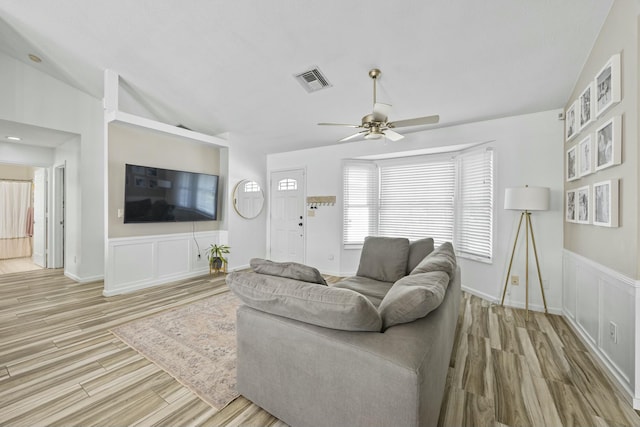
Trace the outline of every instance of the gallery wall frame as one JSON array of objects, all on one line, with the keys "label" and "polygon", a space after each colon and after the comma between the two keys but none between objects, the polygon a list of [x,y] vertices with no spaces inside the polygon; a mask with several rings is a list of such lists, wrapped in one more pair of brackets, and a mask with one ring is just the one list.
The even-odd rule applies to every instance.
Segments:
[{"label": "gallery wall frame", "polygon": [[578,98],[577,113],[578,126],[578,130],[581,131],[595,119],[595,103],[593,102],[594,98],[594,84],[592,81],[581,93]]},{"label": "gallery wall frame", "polygon": [[588,135],[578,143],[577,155],[578,161],[578,175],[582,177],[586,176],[594,172],[593,159],[593,144],[591,135]]},{"label": "gallery wall frame", "polygon": [[578,101],[574,101],[567,109],[565,113],[565,130],[566,142],[572,139],[578,134],[578,124],[577,115]]},{"label": "gallery wall frame", "polygon": [[622,145],[621,120],[621,116],[615,116],[602,124],[596,129],[594,146],[595,164],[595,170],[598,171],[612,166],[621,164],[622,158]]},{"label": "gallery wall frame", "polygon": [[566,151],[565,159],[566,177],[566,181],[572,181],[576,180],[580,177],[578,171],[577,145],[574,145]]},{"label": "gallery wall frame", "polygon": [[597,226],[612,227],[618,227],[619,211],[619,179],[601,181],[593,184],[593,224]]},{"label": "gallery wall frame", "polygon": [[580,224],[590,224],[591,220],[590,188],[588,185],[576,189],[576,203],[576,222]]},{"label": "gallery wall frame", "polygon": [[566,222],[576,223],[576,190],[567,190],[565,197],[565,218]]},{"label": "gallery wall frame", "polygon": [[596,117],[599,117],[612,106],[621,101],[621,87],[620,64],[620,55],[619,53],[612,56],[597,74],[594,80],[595,97],[594,97]]}]

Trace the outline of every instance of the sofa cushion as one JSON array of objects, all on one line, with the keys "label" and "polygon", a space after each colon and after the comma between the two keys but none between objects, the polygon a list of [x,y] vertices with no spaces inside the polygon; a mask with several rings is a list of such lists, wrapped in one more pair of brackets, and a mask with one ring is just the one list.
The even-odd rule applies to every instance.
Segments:
[{"label": "sofa cushion", "polygon": [[285,278],[249,272],[233,272],[227,276],[226,281],[230,289],[247,305],[258,310],[315,325],[334,329],[352,331],[380,331],[382,323],[380,316],[376,308],[365,296],[351,290],[331,287]]},{"label": "sofa cushion", "polygon": [[394,325],[411,322],[417,319],[424,317],[439,306],[443,301],[450,278],[448,274],[442,271],[434,271],[427,273],[414,274],[406,276],[395,283],[384,298],[379,307],[384,329],[388,328]]},{"label": "sofa cushion", "polygon": [[409,251],[409,241],[405,238],[400,238],[378,237],[368,236],[365,239],[356,276],[366,277],[384,282],[394,282],[406,275],[406,271]]},{"label": "sofa cushion", "polygon": [[411,271],[411,275],[436,271],[445,271],[451,278],[456,268],[456,256],[452,244],[449,242],[445,242],[432,252],[425,258]]},{"label": "sofa cushion", "polygon": [[433,238],[425,238],[423,239],[417,240],[410,243],[408,261],[406,274],[410,274],[413,269],[427,256],[434,250],[434,242]]},{"label": "sofa cushion", "polygon": [[365,296],[377,307],[379,306],[382,300],[389,290],[393,285],[393,282],[383,282],[365,277],[354,276],[342,280],[334,285],[333,287],[353,290]]},{"label": "sofa cushion", "polygon": [[326,285],[326,282],[320,273],[316,268],[302,264],[293,262],[274,262],[269,260],[257,258],[250,259],[250,265],[256,273],[289,278],[302,281]]}]

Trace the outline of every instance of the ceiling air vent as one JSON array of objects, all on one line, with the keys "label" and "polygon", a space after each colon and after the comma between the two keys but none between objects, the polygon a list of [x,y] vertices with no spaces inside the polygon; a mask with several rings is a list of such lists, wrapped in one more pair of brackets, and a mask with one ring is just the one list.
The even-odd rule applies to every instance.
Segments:
[{"label": "ceiling air vent", "polygon": [[312,69],[295,75],[295,77],[305,89],[309,93],[318,91],[325,88],[332,86],[318,68],[316,67]]}]

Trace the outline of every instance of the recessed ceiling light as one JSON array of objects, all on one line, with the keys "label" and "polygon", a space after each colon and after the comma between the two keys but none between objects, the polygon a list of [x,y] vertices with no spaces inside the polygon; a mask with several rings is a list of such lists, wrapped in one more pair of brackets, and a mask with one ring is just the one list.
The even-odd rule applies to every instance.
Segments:
[{"label": "recessed ceiling light", "polygon": [[42,62],[42,59],[36,55],[34,54],[29,54],[28,56],[33,62],[40,63]]},{"label": "recessed ceiling light", "polygon": [[14,141],[20,141],[21,139],[20,137],[12,136],[6,136],[6,139]]}]

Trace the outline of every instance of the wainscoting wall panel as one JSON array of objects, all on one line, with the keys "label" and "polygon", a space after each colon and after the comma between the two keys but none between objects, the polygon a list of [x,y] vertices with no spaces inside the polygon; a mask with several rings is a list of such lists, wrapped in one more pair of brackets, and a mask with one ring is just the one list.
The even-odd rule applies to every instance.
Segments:
[{"label": "wainscoting wall panel", "polygon": [[638,308],[635,307],[640,285],[637,281],[565,249],[563,256],[563,315],[608,370],[611,375],[626,393],[636,409],[640,408],[640,387],[635,378],[640,362],[636,356],[637,325]]},{"label": "wainscoting wall panel", "polygon": [[208,274],[208,262],[205,251],[212,243],[227,244],[229,234],[225,231],[204,232],[135,237],[113,238],[108,240],[107,257],[105,275],[104,296],[110,296],[200,275]]}]

